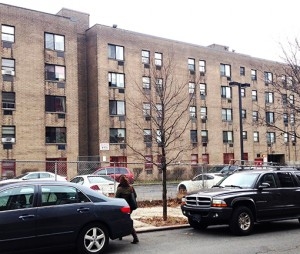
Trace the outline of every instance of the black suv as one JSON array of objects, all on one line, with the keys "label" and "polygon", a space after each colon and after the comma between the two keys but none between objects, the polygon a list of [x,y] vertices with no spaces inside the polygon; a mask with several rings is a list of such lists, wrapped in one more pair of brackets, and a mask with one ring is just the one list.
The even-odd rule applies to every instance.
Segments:
[{"label": "black suv", "polygon": [[300,219],[300,171],[294,170],[250,170],[235,173],[223,179],[222,182],[212,188],[201,191],[196,194],[188,195],[183,198],[182,212],[188,219],[190,225],[196,229],[204,229],[210,225],[215,225],[228,224],[232,233],[236,235],[247,235],[252,232],[255,223],[259,223],[279,220]]}]

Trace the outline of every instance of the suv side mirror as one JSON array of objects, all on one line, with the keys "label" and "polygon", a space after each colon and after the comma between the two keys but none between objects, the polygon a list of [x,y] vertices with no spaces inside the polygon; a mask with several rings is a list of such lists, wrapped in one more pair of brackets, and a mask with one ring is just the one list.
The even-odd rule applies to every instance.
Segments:
[{"label": "suv side mirror", "polygon": [[270,188],[270,184],[266,182],[261,183],[258,187],[259,189]]}]

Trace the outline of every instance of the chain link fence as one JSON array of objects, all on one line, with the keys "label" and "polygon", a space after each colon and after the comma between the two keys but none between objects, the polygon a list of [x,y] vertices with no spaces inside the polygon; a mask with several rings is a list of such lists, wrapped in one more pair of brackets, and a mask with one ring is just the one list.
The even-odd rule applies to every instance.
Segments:
[{"label": "chain link fence", "polygon": [[[67,177],[68,181],[77,175],[90,174],[102,167],[106,167],[110,166],[115,167],[126,167],[130,169],[134,175],[135,181],[138,182],[162,181],[162,171],[160,167],[153,164],[141,163],[113,162],[106,162],[97,160],[75,161],[74,162],[68,161],[31,161],[9,160],[1,160],[1,171],[0,178],[3,179],[13,178],[27,172],[40,171],[50,172]],[[214,167],[221,165],[209,164],[176,163],[168,165],[166,175],[168,181],[178,181],[190,179],[198,174],[207,172]],[[251,168],[264,168],[264,165],[244,164],[244,167]],[[283,167],[277,165],[267,165],[268,168],[274,168]]]}]

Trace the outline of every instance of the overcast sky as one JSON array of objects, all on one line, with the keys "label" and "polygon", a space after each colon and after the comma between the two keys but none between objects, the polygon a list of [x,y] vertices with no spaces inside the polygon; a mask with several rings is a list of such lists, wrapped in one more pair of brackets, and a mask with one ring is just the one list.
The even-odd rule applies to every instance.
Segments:
[{"label": "overcast sky", "polygon": [[190,43],[206,46],[214,43],[223,45],[236,52],[260,58],[278,61],[282,61],[283,52],[280,45],[292,41],[299,36],[300,31],[299,12],[300,2],[293,0],[200,0],[147,0],[49,0],[4,0],[0,2],[8,4],[54,14],[56,14],[62,7],[84,12],[90,14],[90,25],[101,24],[110,26],[117,24],[118,28]]}]

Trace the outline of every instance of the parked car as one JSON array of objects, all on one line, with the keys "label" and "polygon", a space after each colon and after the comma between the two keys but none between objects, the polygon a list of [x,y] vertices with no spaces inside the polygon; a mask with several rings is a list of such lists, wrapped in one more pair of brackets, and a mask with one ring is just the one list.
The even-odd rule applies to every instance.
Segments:
[{"label": "parked car", "polygon": [[125,167],[115,167],[109,166],[107,167],[102,167],[96,170],[93,174],[100,175],[108,175],[114,179],[118,182],[121,175],[126,175],[128,179],[130,184],[133,184],[134,182],[134,175],[131,171],[131,170]]},{"label": "parked car", "polygon": [[113,180],[110,176],[90,175],[78,175],[73,178],[70,182],[71,182],[83,185],[100,192],[105,195],[109,196],[113,196],[115,194],[118,184],[117,182]]},{"label": "parked car", "polygon": [[300,219],[300,171],[294,170],[259,170],[251,169],[237,172],[228,176],[216,186],[212,189],[185,196],[181,208],[183,213],[188,219],[189,224],[194,228],[202,230],[211,225],[228,225],[232,233],[236,235],[248,235],[253,231],[255,223],[259,223],[291,219]]},{"label": "parked car", "polygon": [[177,187],[177,191],[178,195],[184,195],[188,193],[194,192],[204,188],[211,188],[212,186],[217,184],[223,177],[224,176],[212,173],[202,173],[204,174],[199,174],[192,179],[193,180],[188,180],[180,182]]},{"label": "parked car", "polygon": [[130,208],[124,199],[112,198],[108,197],[85,186],[68,182],[58,181],[21,181],[23,182],[13,183],[0,187],[0,247],[1,253],[14,253],[21,250],[30,253],[39,250],[59,248],[76,248],[79,254],[96,254],[103,253],[109,244],[109,239],[113,240],[131,234],[133,227],[133,222],[130,216]]},{"label": "parked car", "polygon": [[6,183],[19,181],[28,180],[48,180],[63,181],[67,181],[67,178],[64,176],[58,175],[50,172],[36,171],[34,172],[28,172],[20,175],[13,178],[0,181],[1,184]]}]

